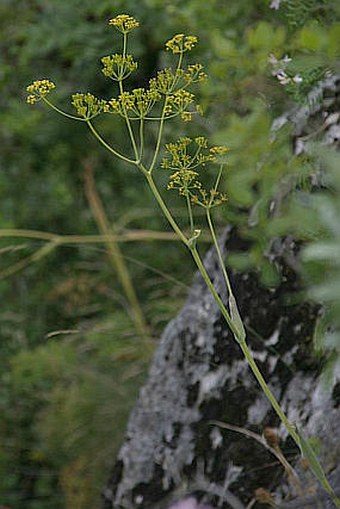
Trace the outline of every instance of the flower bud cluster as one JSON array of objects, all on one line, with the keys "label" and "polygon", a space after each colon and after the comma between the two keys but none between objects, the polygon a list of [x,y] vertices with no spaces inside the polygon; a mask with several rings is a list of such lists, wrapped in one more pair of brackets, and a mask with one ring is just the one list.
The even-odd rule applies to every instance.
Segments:
[{"label": "flower bud cluster", "polygon": [[[212,160],[213,156],[206,149],[208,149],[208,141],[203,137],[198,137],[193,140],[188,137],[182,137],[177,142],[166,144],[166,152],[171,156],[163,158],[161,166],[166,169],[173,170],[191,170],[203,165],[207,162]],[[195,150],[192,155],[189,150],[195,144]]]},{"label": "flower bud cluster", "polygon": [[[167,97],[167,102],[164,111],[166,117],[173,114],[181,114],[182,120],[191,120],[192,112],[187,111],[188,106],[194,102],[195,96],[191,93],[183,89],[181,89],[172,94]],[[187,116],[190,115],[190,118]]]},{"label": "flower bud cluster", "polygon": [[125,79],[130,76],[131,73],[137,69],[138,65],[134,60],[132,55],[113,54],[115,55],[104,56],[101,60],[103,67],[102,71],[104,75],[116,81],[119,81]]},{"label": "flower bud cluster", "polygon": [[217,206],[228,200],[225,194],[215,189],[211,189],[207,191],[201,187],[198,194],[191,196],[192,203],[200,206],[206,208],[212,208]]},{"label": "flower bud cluster", "polygon": [[119,98],[112,98],[107,103],[109,107],[108,112],[119,114],[123,116],[130,112],[134,114],[136,118],[144,118],[150,111],[153,107],[155,103],[161,99],[161,95],[155,90],[141,88],[137,88],[130,92],[124,92],[117,97]]},{"label": "flower bud cluster", "polygon": [[[170,170],[179,169],[191,169],[196,168],[199,166],[204,166],[208,162],[218,162],[218,156],[226,154],[229,150],[226,146],[215,146],[209,147],[208,141],[205,137],[201,136],[192,140],[191,138],[185,137],[180,138],[177,142],[166,144],[166,150],[171,157],[163,158],[162,167]],[[195,151],[191,156],[188,150],[189,147],[195,146]]]},{"label": "flower bud cluster", "polygon": [[140,26],[139,22],[133,17],[129,15],[123,14],[121,14],[109,20],[109,25],[113,26],[119,31],[124,34],[128,33],[134,29]]},{"label": "flower bud cluster", "polygon": [[189,195],[192,196],[194,190],[201,190],[202,185],[197,178],[199,176],[198,172],[192,170],[186,169],[188,170],[183,170],[174,172],[170,177],[169,183],[167,187],[168,190],[174,189],[178,189],[178,191],[181,196],[185,196]]},{"label": "flower bud cluster", "polygon": [[27,103],[34,104],[39,101],[43,97],[44,97],[52,90],[57,86],[51,81],[47,79],[41,80],[36,80],[25,89],[31,94],[27,96]]},{"label": "flower bud cluster", "polygon": [[166,68],[159,71],[156,76],[149,81],[150,84],[150,88],[155,89],[162,94],[167,95],[195,83],[203,81],[207,77],[203,70],[203,66],[199,63],[190,65],[185,69],[178,69],[174,71],[170,68]]},{"label": "flower bud cluster", "polygon": [[225,146],[214,146],[210,148],[210,155],[211,153],[214,157],[218,156],[222,156],[225,155],[229,152],[229,148]]},{"label": "flower bud cluster", "polygon": [[180,195],[185,196],[189,196],[192,202],[204,207],[213,207],[225,201],[226,197],[221,193],[215,189],[211,189],[209,192],[205,190],[198,178],[200,174],[196,171],[200,166],[203,167],[208,162],[217,162],[219,154],[225,154],[228,149],[225,147],[209,147],[207,139],[202,137],[197,137],[193,140],[187,137],[180,138],[177,142],[167,144],[166,147],[169,157],[164,157],[160,167],[170,170],[172,173],[169,178],[168,189],[177,189]]},{"label": "flower bud cluster", "polygon": [[[150,80],[148,89],[138,88],[130,92],[122,92],[119,96],[108,101],[96,98],[92,93],[82,94],[73,94],[72,99],[72,104],[76,109],[79,116],[86,120],[90,119],[102,112],[114,113],[125,117],[131,113],[131,119],[148,118],[147,116],[155,104],[163,98],[164,102],[163,114],[165,119],[179,116],[185,121],[190,121],[194,113],[202,114],[202,108],[198,105],[194,106],[195,96],[187,90],[190,85],[204,80],[206,75],[201,64],[195,63],[183,68],[179,64],[176,70],[168,68],[159,71],[156,76]],[[101,61],[103,66],[102,73],[111,79],[120,83],[139,67],[132,55],[126,54],[124,49],[123,54],[113,54],[102,57]],[[195,46],[198,40],[194,35],[177,34],[166,43],[166,49],[181,55]],[[40,80],[35,82],[26,89],[31,93],[27,99],[27,103],[34,104],[49,93],[56,86],[50,80]],[[125,35],[135,28],[139,26],[139,22],[132,16],[125,14],[121,14],[110,20],[109,24]]]},{"label": "flower bud cluster", "polygon": [[[193,112],[188,110],[189,105],[194,103],[195,96],[185,89],[190,85],[204,80],[206,76],[202,70],[203,66],[199,64],[192,64],[187,67],[187,69],[178,69],[174,71],[170,68],[166,68],[158,72],[156,76],[149,81],[150,89],[156,91],[161,94],[167,96],[167,99],[165,109],[165,116],[169,117],[180,115],[184,121],[191,121]],[[196,106],[196,112],[201,114],[201,110],[200,106]]]},{"label": "flower bud cluster", "polygon": [[151,78],[149,82],[150,86],[150,89],[156,90],[160,93],[164,95],[171,93],[174,89],[180,78],[180,74],[179,69],[176,73],[170,68],[165,68],[157,72],[156,78]]},{"label": "flower bud cluster", "polygon": [[167,41],[165,45],[166,49],[171,51],[174,54],[180,54],[191,50],[197,43],[199,39],[195,36],[187,36],[184,34],[177,34],[168,41]]},{"label": "flower bud cluster", "polygon": [[72,94],[72,104],[75,108],[79,116],[83,117],[84,119],[88,120],[96,116],[102,112],[107,112],[109,108],[105,100],[96,98],[93,94],[89,93],[84,94],[80,93]]},{"label": "flower bud cluster", "polygon": [[192,64],[187,67],[187,71],[185,71],[183,76],[186,83],[188,84],[200,82],[206,79],[207,75],[203,72],[203,65],[196,63],[197,64]]}]

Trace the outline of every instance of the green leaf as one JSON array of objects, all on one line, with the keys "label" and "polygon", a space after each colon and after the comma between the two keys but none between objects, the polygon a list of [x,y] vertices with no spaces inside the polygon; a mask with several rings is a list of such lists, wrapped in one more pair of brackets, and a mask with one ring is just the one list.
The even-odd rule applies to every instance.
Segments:
[{"label": "green leaf", "polygon": [[235,335],[235,339],[240,342],[244,341],[246,335],[242,319],[241,318],[237,305],[236,301],[232,293],[229,297],[229,309],[232,323],[237,331],[237,338]]}]

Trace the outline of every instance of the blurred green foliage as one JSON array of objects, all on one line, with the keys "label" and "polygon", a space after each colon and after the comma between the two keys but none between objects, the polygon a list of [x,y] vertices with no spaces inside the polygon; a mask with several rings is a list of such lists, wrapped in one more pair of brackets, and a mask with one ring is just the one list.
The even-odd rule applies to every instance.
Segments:
[{"label": "blurred green foliage", "polygon": [[[325,320],[319,334],[319,348],[325,349],[325,334],[329,348],[339,348],[336,318],[339,314],[335,304],[339,299],[339,263],[334,253],[339,253],[339,184],[335,169],[339,157],[326,151],[322,160],[328,176],[327,186],[316,197],[309,184],[309,177],[315,170],[315,158],[304,155],[293,156],[291,145],[292,129],[287,126],[273,138],[270,131],[273,120],[297,101],[303,102],[315,83],[329,70],[338,70],[339,37],[339,3],[314,0],[284,1],[278,11],[269,8],[268,0],[229,1],[173,0],[112,1],[2,0],[0,7],[1,152],[0,156],[1,228],[24,228],[67,234],[97,234],[84,193],[83,175],[85,159],[90,158],[94,165],[98,189],[110,219],[122,233],[129,229],[168,229],[139,177],[118,161],[112,161],[80,123],[72,123],[43,108],[27,106],[24,101],[24,88],[34,79],[49,78],[58,84],[60,102],[67,107],[72,92],[91,92],[108,98],[111,85],[100,73],[100,57],[113,52],[112,30],[104,23],[111,17],[126,11],[143,23],[132,40],[131,51],[141,63],[133,85],[141,86],[168,61],[162,50],[164,42],[175,33],[198,34],[200,43],[193,57],[205,65],[209,79],[199,90],[206,117],[189,126],[178,123],[166,132],[169,139],[175,134],[204,135],[231,148],[224,184],[228,202],[219,212],[218,224],[232,223],[250,244],[250,249],[229,260],[236,268],[258,270],[265,284],[276,285],[281,277],[267,255],[276,236],[291,234],[309,244],[301,261],[308,294],[325,305]],[[126,302],[102,245],[71,245],[62,247],[21,272],[0,281],[2,295],[0,345],[0,503],[13,509],[86,509],[100,506],[99,496],[124,430],[126,419],[145,373],[154,345],[137,338],[128,315]],[[121,246],[145,314],[155,339],[183,302],[192,277],[192,263],[177,243],[131,242]],[[0,238],[1,268],[7,267],[33,252],[42,242],[33,240]],[[270,54],[281,60],[287,53],[292,59],[286,70],[303,77],[303,82],[282,86],[273,75],[268,59]],[[124,149],[127,137],[119,124],[104,120],[101,127],[106,136]],[[282,195],[283,204],[274,218],[271,213],[271,203]],[[169,195],[170,205],[182,215],[181,202]]]},{"label": "blurred green foliage", "polygon": [[317,169],[323,171],[319,175],[320,182],[317,188],[306,186],[296,186],[285,199],[281,214],[268,222],[267,229],[268,236],[289,234],[294,238],[302,242],[302,249],[296,267],[303,278],[305,291],[304,296],[322,305],[314,337],[315,353],[319,354],[326,362],[324,372],[326,380],[331,380],[334,373],[340,362],[340,280],[339,257],[340,250],[339,205],[340,185],[339,174],[340,156],[339,152],[322,144],[312,142],[308,148],[308,154],[310,169],[310,175]]}]

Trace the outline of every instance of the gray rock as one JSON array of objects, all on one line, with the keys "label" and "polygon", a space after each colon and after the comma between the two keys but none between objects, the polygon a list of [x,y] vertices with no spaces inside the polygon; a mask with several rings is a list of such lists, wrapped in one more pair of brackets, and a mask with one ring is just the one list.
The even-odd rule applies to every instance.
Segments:
[{"label": "gray rock", "polygon": [[[264,487],[274,493],[277,502],[297,495],[294,488],[282,480],[285,476],[282,466],[262,445],[243,434],[221,429],[210,421],[220,421],[260,433],[266,425],[277,429],[282,441],[282,448],[289,460],[296,461],[298,452],[258,385],[232,336],[202,278],[198,275],[185,305],[176,318],[169,323],[162,336],[145,384],[129,420],[125,440],[122,446],[110,481],[104,493],[105,508],[163,508],[182,497],[193,494],[217,507],[244,509],[257,487]],[[278,256],[275,261],[282,269],[282,284],[277,288],[263,288],[254,273],[231,274],[231,279],[247,329],[249,344],[258,363],[272,390],[285,409],[291,421],[298,421],[306,436],[321,438],[324,467],[329,472],[339,465],[340,421],[339,404],[332,395],[332,388],[323,386],[319,375],[321,366],[320,361],[312,352],[313,332],[319,309],[310,303],[289,303],[289,298],[299,290],[299,280]],[[222,299],[226,300],[226,292],[213,248],[206,255],[205,265]],[[239,249],[241,241],[232,229],[226,229],[221,240],[222,249]],[[313,477],[307,472],[304,476],[302,490],[315,489]],[[327,499],[321,497],[321,507],[327,509]]]}]

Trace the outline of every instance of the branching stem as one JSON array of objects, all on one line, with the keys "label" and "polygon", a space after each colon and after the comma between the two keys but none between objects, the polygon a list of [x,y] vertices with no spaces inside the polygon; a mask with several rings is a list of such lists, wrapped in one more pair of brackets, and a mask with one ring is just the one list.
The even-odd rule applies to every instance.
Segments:
[{"label": "branching stem", "polygon": [[92,124],[88,119],[87,124],[90,129],[92,133],[100,143],[116,157],[128,163],[135,165],[137,164],[135,160],[130,159],[116,151],[116,150],[107,143],[97,131]]}]

